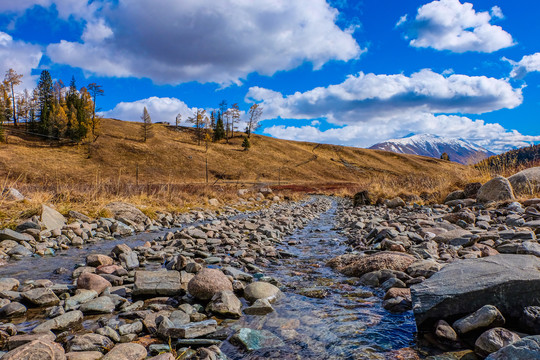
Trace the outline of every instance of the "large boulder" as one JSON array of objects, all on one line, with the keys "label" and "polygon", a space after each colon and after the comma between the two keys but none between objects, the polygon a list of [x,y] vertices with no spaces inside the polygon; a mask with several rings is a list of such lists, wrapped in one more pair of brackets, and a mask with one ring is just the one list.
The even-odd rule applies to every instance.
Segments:
[{"label": "large boulder", "polygon": [[507,179],[501,176],[497,176],[484,184],[479,190],[477,194],[477,200],[482,203],[511,200],[515,199],[511,184]]},{"label": "large boulder", "polygon": [[509,177],[508,180],[512,186],[515,196],[526,195],[531,195],[540,191],[540,167],[534,167],[522,171],[515,174]]},{"label": "large boulder", "polygon": [[216,269],[204,268],[188,282],[188,292],[193,296],[201,300],[209,300],[217,293],[221,291],[233,291],[232,285],[228,278],[220,270]]},{"label": "large boulder", "polygon": [[61,345],[54,342],[39,340],[35,340],[12,350],[3,356],[2,357],[3,360],[33,360],[37,359],[42,360],[66,360],[65,352]]},{"label": "large boulder", "polygon": [[177,271],[174,270],[170,271],[135,271],[135,282],[133,290],[133,296],[173,296],[178,295],[182,291],[182,287],[180,273]]},{"label": "large boulder", "polygon": [[2,229],[4,230],[0,230],[0,241],[7,240],[11,240],[19,243],[24,241],[29,242],[34,240],[33,236],[30,235],[25,233],[21,233],[14,231],[10,229]]},{"label": "large boulder", "polygon": [[411,289],[413,304],[413,310],[419,331],[430,330],[432,325],[440,319],[447,319],[452,321],[474,312],[486,305],[492,305],[499,309],[506,319],[518,320],[521,316],[523,308],[527,306],[535,306],[540,304],[540,258],[530,255],[503,254],[479,259],[469,259],[459,260],[449,264],[430,278],[419,284],[413,285]]},{"label": "large boulder", "polygon": [[372,255],[364,255],[348,256],[350,255],[339,256],[331,260],[328,264],[329,266],[346,275],[358,277],[364,274],[374,271],[386,269],[390,270],[405,271],[417,259],[410,255],[398,252],[382,252]]},{"label": "large boulder", "polygon": [[66,218],[60,213],[54,209],[46,205],[42,205],[41,222],[46,229],[49,230],[61,229],[66,223]]},{"label": "large boulder", "polygon": [[102,360],[142,360],[146,359],[147,355],[147,351],[144,346],[136,343],[124,343],[115,345],[114,348],[103,357]]},{"label": "large boulder", "polygon": [[525,360],[540,359],[540,335],[536,335],[522,338],[522,339],[502,348],[496,352],[493,353],[486,358],[486,360]]},{"label": "large boulder", "polygon": [[105,206],[105,209],[111,212],[114,218],[117,220],[130,225],[135,225],[140,228],[141,226],[144,228],[145,223],[149,220],[147,216],[141,211],[133,205],[128,203],[120,202],[112,202]]}]

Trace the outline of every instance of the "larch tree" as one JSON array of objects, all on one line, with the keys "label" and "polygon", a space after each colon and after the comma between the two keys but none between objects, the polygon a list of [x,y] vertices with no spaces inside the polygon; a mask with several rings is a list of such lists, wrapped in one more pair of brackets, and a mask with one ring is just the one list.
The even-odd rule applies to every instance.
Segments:
[{"label": "larch tree", "polygon": [[248,138],[250,137],[252,132],[256,131],[261,126],[259,123],[260,119],[262,115],[262,107],[258,104],[254,104],[250,107],[249,111],[249,115],[248,122],[246,127],[246,131]]},{"label": "larch tree", "polygon": [[208,118],[204,109],[196,109],[194,114],[193,116],[188,118],[187,121],[195,125],[195,136],[197,140],[198,145],[200,145],[202,140],[204,139],[206,124]]},{"label": "larch tree", "polygon": [[16,127],[17,125],[17,119],[16,102],[14,90],[15,86],[19,85],[23,76],[22,74],[17,74],[17,73],[14,69],[10,68],[6,73],[5,76],[4,81],[6,85],[10,88],[11,92],[11,100],[13,108],[12,107],[13,122]]},{"label": "larch tree", "polygon": [[141,134],[143,138],[143,142],[145,142],[150,138],[153,136],[152,121],[146,107],[144,107],[143,114],[141,117],[142,121],[143,121],[141,130]]},{"label": "larch tree", "polygon": [[103,96],[104,94],[104,90],[102,89],[102,85],[98,85],[97,83],[90,83],[87,88],[92,97],[93,103],[93,109],[91,122],[92,126],[92,133],[95,137],[96,130],[98,126],[99,118],[100,117],[96,117],[96,100],[98,96]]}]

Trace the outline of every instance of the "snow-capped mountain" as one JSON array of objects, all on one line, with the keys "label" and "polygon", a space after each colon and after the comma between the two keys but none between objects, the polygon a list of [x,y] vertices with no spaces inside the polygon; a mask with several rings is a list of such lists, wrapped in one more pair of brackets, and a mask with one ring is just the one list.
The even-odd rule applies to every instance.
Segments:
[{"label": "snow-capped mountain", "polygon": [[430,134],[422,134],[416,135],[412,134],[403,138],[388,140],[371,146],[370,149],[384,150],[398,153],[418,155],[440,158],[442,154],[446,152],[449,156],[450,160],[465,164],[475,163],[483,159],[496,154],[480,146],[463,139],[454,139],[446,138]]}]

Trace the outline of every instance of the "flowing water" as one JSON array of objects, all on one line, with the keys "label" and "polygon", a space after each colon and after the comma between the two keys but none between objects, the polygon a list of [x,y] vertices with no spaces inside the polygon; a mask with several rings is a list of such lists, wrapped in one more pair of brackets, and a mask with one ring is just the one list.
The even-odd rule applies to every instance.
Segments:
[{"label": "flowing water", "polygon": [[[264,270],[264,275],[272,277],[280,283],[285,296],[274,304],[274,312],[265,316],[243,316],[240,320],[223,322],[233,330],[245,327],[257,330],[266,330],[282,339],[281,346],[248,352],[244,352],[226,340],[222,345],[222,351],[231,359],[383,359],[393,350],[415,346],[415,325],[412,313],[392,314],[382,308],[382,292],[358,285],[355,280],[342,276],[324,265],[328,260],[345,252],[345,237],[333,229],[338,204],[333,200],[332,207],[302,229],[287,237],[280,248],[293,256],[274,262]],[[62,267],[72,270],[76,264],[84,263],[86,255],[92,252],[107,253],[117,244],[125,243],[134,248],[166,232],[139,234],[126,238],[87,244],[82,248],[73,248],[60,252],[54,257],[33,258],[14,262],[0,270],[0,277],[14,277],[21,280],[47,278],[57,283],[72,283],[71,274],[56,274],[53,270]],[[33,327],[38,319],[27,318],[25,323],[29,328]]]},{"label": "flowing water", "polygon": [[332,257],[343,254],[345,250],[343,243],[346,239],[333,229],[337,206],[334,201],[332,208],[301,230],[286,239],[291,245],[280,247],[296,257],[281,260],[264,270],[266,274],[282,283],[285,296],[274,304],[274,312],[263,317],[257,316],[245,316],[233,326],[270,331],[284,340],[285,346],[268,350],[263,350],[246,353],[238,352],[238,348],[226,342],[221,349],[232,359],[383,359],[393,350],[414,346],[416,329],[412,311],[401,314],[393,314],[383,309],[380,291],[369,297],[370,288],[360,286],[324,265]]}]

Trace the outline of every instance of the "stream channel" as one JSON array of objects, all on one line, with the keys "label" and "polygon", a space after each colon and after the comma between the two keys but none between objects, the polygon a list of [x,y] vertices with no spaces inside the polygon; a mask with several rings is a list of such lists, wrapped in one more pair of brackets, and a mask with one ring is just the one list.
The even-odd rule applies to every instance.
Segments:
[{"label": "stream channel", "polygon": [[[334,220],[337,215],[337,201],[333,200],[331,208],[284,240],[279,248],[294,256],[274,261],[264,269],[264,275],[276,279],[285,295],[273,305],[275,311],[265,316],[243,316],[238,320],[225,322],[233,329],[248,328],[259,330],[268,330],[283,341],[281,346],[246,352],[241,351],[238,347],[226,341],[221,346],[222,351],[231,359],[373,359],[400,358],[392,356],[392,351],[415,346],[416,341],[415,334],[416,329],[412,311],[396,314],[386,311],[382,306],[383,292],[371,288],[360,286],[353,279],[345,277],[324,265],[328,260],[345,252],[345,237],[334,228]],[[0,269],[0,277],[14,277],[21,280],[47,278],[56,283],[71,283],[70,274],[56,274],[52,271],[60,266],[72,270],[76,264],[83,263],[85,256],[92,252],[107,254],[116,244],[125,243],[132,247],[139,246],[166,232],[138,234],[127,238],[90,244],[81,249],[73,248],[60,252],[54,257],[34,258],[22,260]]]}]

